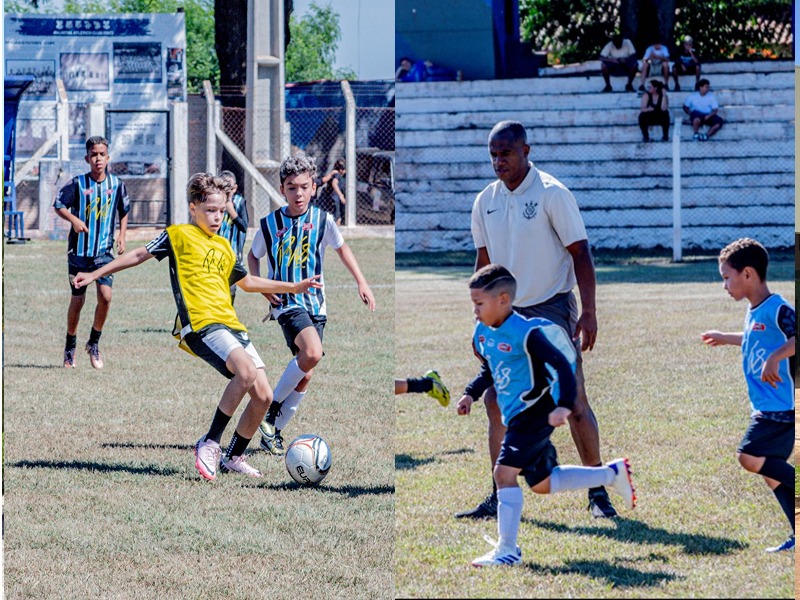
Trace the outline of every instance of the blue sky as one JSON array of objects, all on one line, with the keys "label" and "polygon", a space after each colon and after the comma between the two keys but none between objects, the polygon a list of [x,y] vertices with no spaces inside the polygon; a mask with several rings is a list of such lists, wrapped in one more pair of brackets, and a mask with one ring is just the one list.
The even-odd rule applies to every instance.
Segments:
[{"label": "blue sky", "polygon": [[294,16],[300,17],[307,12],[312,3],[322,6],[330,6],[338,13],[342,39],[339,44],[335,68],[351,68],[361,80],[394,79],[395,68],[394,59],[395,0],[294,0]]}]

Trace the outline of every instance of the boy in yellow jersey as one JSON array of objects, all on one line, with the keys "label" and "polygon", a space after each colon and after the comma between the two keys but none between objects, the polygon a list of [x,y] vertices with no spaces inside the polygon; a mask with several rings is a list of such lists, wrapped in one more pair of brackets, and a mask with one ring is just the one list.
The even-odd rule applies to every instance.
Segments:
[{"label": "boy in yellow jersey", "polygon": [[[217,234],[225,214],[227,197],[232,187],[228,180],[206,173],[198,173],[191,177],[186,187],[192,223],[171,226],[145,246],[120,256],[106,265],[90,273],[78,273],[73,280],[75,287],[85,286],[103,276],[138,265],[153,257],[159,260],[169,256],[171,283],[178,310],[174,334],[181,339],[181,347],[206,361],[230,380],[219,403],[208,432],[195,445],[196,467],[203,478],[215,480],[218,462],[222,472],[237,472],[260,478],[262,474],[245,462],[244,451],[265,415],[273,394],[264,371],[264,364],[249,339],[246,328],[238,319],[232,304],[230,286],[236,283],[244,292],[267,293],[302,293],[321,286],[313,276],[296,283],[280,282],[248,275],[228,241]],[[220,462],[222,433],[246,393],[250,393],[250,401],[241,416],[224,458]]]}]

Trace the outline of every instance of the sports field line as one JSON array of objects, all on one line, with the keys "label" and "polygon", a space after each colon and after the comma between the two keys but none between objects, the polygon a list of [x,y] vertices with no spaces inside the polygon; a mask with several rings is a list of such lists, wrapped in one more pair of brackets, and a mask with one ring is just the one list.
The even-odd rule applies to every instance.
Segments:
[{"label": "sports field line", "polygon": [[[116,294],[144,294],[149,295],[162,294],[172,296],[172,292],[170,288],[166,287],[152,288],[123,288],[119,287],[115,288]],[[65,291],[60,289],[54,290],[43,290],[37,291],[37,296],[60,296],[65,295]],[[5,289],[4,294],[5,298],[22,297],[28,297],[28,292]],[[325,289],[357,289],[357,285],[353,284],[326,284]],[[374,289],[395,288],[394,284],[376,284],[369,287]]]}]

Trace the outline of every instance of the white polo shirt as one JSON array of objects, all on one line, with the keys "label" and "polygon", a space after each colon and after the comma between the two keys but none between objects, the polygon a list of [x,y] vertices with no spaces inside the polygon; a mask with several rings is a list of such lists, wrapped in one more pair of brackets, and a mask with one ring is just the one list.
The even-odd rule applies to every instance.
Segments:
[{"label": "white polo shirt", "polygon": [[500,180],[495,181],[478,194],[472,209],[472,234],[476,248],[486,247],[491,262],[502,265],[512,271],[519,283],[514,305],[524,307],[541,303],[558,294],[570,291],[576,283],[572,258],[565,246],[588,238],[574,195],[561,183],[552,176],[537,169],[529,161],[529,172],[519,187],[511,192]]},{"label": "white polo shirt", "polygon": [[684,104],[690,111],[696,111],[706,115],[710,114],[714,110],[719,108],[718,103],[712,92],[708,91],[705,95],[701,95],[699,91],[695,91],[686,98]]}]

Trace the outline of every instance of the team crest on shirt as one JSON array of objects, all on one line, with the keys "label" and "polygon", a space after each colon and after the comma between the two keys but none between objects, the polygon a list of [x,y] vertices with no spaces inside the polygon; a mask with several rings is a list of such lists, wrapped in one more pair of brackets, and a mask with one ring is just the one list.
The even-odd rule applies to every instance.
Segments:
[{"label": "team crest on shirt", "polygon": [[535,218],[538,210],[538,203],[536,202],[525,203],[525,207],[523,213],[524,217],[529,220]]},{"label": "team crest on shirt", "polygon": [[479,335],[478,339],[481,344],[485,343],[486,337],[482,335]]},{"label": "team crest on shirt", "polygon": [[313,229],[313,223],[306,223],[302,226],[302,230],[305,231],[309,231]]},{"label": "team crest on shirt", "polygon": [[498,349],[499,351],[507,353],[512,351],[512,346],[507,343],[503,342],[498,344]]},{"label": "team crest on shirt", "polygon": [[277,231],[277,238],[280,239],[289,231],[289,227],[284,227]]},{"label": "team crest on shirt", "polygon": [[751,331],[765,331],[766,329],[766,325],[762,323],[756,322],[752,325]]},{"label": "team crest on shirt", "polygon": [[85,196],[90,196],[93,194],[93,190],[90,188],[88,188],[83,191],[83,192]]},{"label": "team crest on shirt", "polygon": [[110,189],[106,191],[106,195],[109,197],[111,197],[113,195],[114,191],[113,189]]}]

